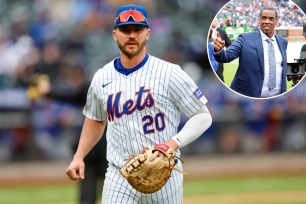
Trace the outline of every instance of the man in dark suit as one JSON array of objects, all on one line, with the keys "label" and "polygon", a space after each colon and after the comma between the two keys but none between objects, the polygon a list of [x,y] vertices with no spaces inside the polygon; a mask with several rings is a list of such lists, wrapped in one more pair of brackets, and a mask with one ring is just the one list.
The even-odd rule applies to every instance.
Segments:
[{"label": "man in dark suit", "polygon": [[233,60],[239,57],[239,65],[236,73],[231,85],[231,89],[243,95],[251,97],[262,98],[272,97],[285,92],[286,90],[286,79],[287,59],[286,52],[288,41],[281,36],[274,34],[274,29],[278,22],[278,18],[277,11],[272,8],[265,8],[261,10],[259,22],[260,24],[260,30],[253,32],[245,33],[239,36],[235,42],[226,50],[223,49],[225,42],[221,40],[219,34],[214,41],[214,55],[217,61],[225,63]]},{"label": "man in dark suit", "polygon": [[[230,46],[231,45],[231,41],[228,36],[225,30],[219,27],[219,21],[216,19],[214,19],[211,25],[212,37],[214,39],[216,38],[217,34],[218,33],[219,33],[222,40],[225,41],[225,46],[226,48]],[[224,78],[223,74],[224,68],[223,63],[218,63],[218,67],[216,71],[217,74],[220,79],[224,82]]]}]

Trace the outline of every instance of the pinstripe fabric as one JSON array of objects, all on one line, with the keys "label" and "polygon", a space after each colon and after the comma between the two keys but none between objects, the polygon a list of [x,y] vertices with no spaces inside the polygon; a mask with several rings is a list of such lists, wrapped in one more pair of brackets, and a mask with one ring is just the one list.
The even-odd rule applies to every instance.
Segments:
[{"label": "pinstripe fabric", "polygon": [[[195,93],[198,89],[197,85],[191,79],[180,67],[157,58],[150,56],[144,66],[128,75],[121,74],[114,67],[114,60],[106,65],[95,74],[90,87],[88,91],[87,102],[82,113],[87,117],[96,120],[108,120],[107,136],[107,158],[110,166],[107,173],[106,180],[103,192],[105,203],[164,203],[160,199],[165,197],[168,203],[181,203],[182,189],[182,176],[175,173],[168,182],[166,187],[154,194],[146,195],[142,195],[136,192],[129,185],[120,175],[118,171],[125,163],[127,158],[140,153],[146,147],[151,147],[157,144],[163,143],[176,134],[179,123],[180,111],[182,111],[188,116],[195,114],[207,101],[204,96],[199,97]],[[181,153],[177,151],[177,157]]]},{"label": "pinstripe fabric", "polygon": [[[165,186],[160,190],[154,193],[150,194],[144,194],[137,191],[131,186],[125,178],[123,178],[119,172],[119,169],[111,165],[110,165],[107,170],[104,183],[102,197],[102,204],[181,204],[183,201],[183,187],[182,189],[183,176],[181,173],[174,171],[172,172],[171,176]],[[176,165],[181,169],[181,163]]]}]

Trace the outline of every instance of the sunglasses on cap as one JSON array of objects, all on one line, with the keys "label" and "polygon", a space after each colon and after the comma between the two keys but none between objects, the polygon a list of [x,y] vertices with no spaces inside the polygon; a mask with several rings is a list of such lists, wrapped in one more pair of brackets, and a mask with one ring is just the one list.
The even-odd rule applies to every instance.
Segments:
[{"label": "sunglasses on cap", "polygon": [[143,14],[141,12],[134,10],[126,10],[128,11],[124,11],[120,13],[119,13],[116,19],[116,22],[120,23],[127,22],[131,16],[133,18],[134,22],[142,22],[147,21]]}]

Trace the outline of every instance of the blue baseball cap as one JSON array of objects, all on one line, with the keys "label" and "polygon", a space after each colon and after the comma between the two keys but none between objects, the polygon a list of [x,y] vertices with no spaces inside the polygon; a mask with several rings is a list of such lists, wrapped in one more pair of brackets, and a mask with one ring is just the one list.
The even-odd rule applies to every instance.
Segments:
[{"label": "blue baseball cap", "polygon": [[117,12],[116,13],[115,22],[114,26],[115,28],[119,26],[126,25],[142,25],[148,27],[149,27],[147,20],[147,12],[145,8],[141,6],[133,4],[128,4],[130,5],[124,5],[118,8]]}]

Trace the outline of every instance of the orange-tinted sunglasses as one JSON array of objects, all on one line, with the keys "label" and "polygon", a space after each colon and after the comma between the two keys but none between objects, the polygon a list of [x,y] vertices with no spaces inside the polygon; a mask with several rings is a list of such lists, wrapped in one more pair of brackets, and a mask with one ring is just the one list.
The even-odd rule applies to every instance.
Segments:
[{"label": "orange-tinted sunglasses", "polygon": [[122,23],[123,22],[127,22],[131,16],[135,22],[142,22],[146,21],[146,19],[141,12],[134,10],[126,10],[128,11],[124,11],[117,15],[119,16],[116,18],[116,22]]}]

